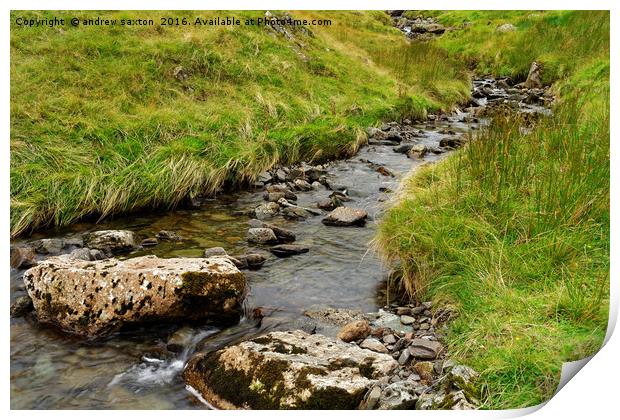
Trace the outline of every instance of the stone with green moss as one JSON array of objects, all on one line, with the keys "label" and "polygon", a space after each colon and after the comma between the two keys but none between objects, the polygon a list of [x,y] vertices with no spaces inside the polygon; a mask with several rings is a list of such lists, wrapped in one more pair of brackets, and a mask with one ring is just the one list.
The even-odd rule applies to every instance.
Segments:
[{"label": "stone with green moss", "polygon": [[189,361],[184,372],[185,382],[196,390],[211,404],[224,409],[246,408],[257,409],[356,409],[369,389],[380,378],[389,375],[398,368],[397,362],[388,355],[376,353],[342,341],[316,334],[299,331],[274,332],[207,354],[197,354]]}]

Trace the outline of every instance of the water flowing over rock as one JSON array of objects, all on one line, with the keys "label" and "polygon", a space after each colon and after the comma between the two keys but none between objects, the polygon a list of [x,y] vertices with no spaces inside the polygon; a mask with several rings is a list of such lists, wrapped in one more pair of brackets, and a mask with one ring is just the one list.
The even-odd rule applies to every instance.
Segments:
[{"label": "water flowing over rock", "polygon": [[228,255],[226,251],[223,247],[213,247],[205,249],[204,253],[204,257],[207,258],[217,256],[226,256]]},{"label": "water flowing over rock", "polygon": [[246,288],[244,276],[229,259],[224,257],[202,258],[178,258],[162,259],[152,256],[144,256],[121,261],[114,259],[91,262],[62,257],[53,257],[28,270],[24,275],[25,288],[32,299],[39,320],[53,324],[66,331],[82,336],[101,336],[117,330],[123,325],[147,321],[209,318],[229,322],[238,320]]},{"label": "water flowing over rock", "polygon": [[186,383],[196,390],[209,402],[219,408],[284,409],[294,408],[307,409],[356,409],[367,391],[379,378],[391,374],[399,365],[389,356],[362,349],[353,344],[349,344],[317,334],[312,335],[299,330],[290,332],[275,332],[208,354],[200,353],[191,358],[183,373]]}]

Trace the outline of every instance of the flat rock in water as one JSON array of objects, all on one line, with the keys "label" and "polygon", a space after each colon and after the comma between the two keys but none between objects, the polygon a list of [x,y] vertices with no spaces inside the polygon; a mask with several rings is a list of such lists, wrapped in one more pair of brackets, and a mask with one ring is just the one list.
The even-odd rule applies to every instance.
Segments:
[{"label": "flat rock in water", "polygon": [[377,313],[368,315],[372,320],[370,324],[374,327],[380,327],[387,328],[393,331],[405,333],[413,331],[411,325],[404,325],[402,324],[398,315],[380,309]]},{"label": "flat rock in water", "polygon": [[286,219],[295,220],[305,219],[314,215],[306,209],[299,207],[293,206],[295,207],[288,207],[282,210],[282,214]]},{"label": "flat rock in water", "polygon": [[363,226],[365,223],[368,215],[366,211],[362,209],[350,207],[338,207],[327,215],[322,221],[323,224],[331,226]]},{"label": "flat rock in water", "polygon": [[140,245],[143,247],[150,247],[158,245],[159,241],[158,239],[154,237],[149,237],[151,238],[147,238],[141,241]]},{"label": "flat rock in water", "polygon": [[248,242],[260,244],[270,244],[277,243],[278,239],[272,229],[266,228],[250,228],[247,234],[247,238]]},{"label": "flat rock in water", "polygon": [[257,206],[254,210],[255,217],[260,220],[273,217],[279,212],[280,206],[276,203],[272,202],[268,202]]},{"label": "flat rock in water", "polygon": [[183,238],[175,232],[173,231],[165,230],[161,230],[156,234],[156,238],[163,241],[172,241],[174,242],[183,240]]},{"label": "flat rock in water", "polygon": [[377,353],[318,334],[311,335],[302,331],[284,332],[274,332],[207,354],[199,353],[192,357],[185,368],[183,375],[185,381],[211,403],[219,408],[231,409],[244,407],[254,409],[356,409],[367,391],[376,383],[378,378],[390,375],[399,365],[388,355]]},{"label": "flat rock in water", "polygon": [[137,257],[125,260],[81,261],[62,256],[49,258],[24,273],[24,281],[26,289],[33,302],[39,321],[53,324],[63,330],[77,335],[90,337],[106,335],[119,329],[122,325],[164,320],[208,318],[225,322],[235,322],[239,319],[246,290],[246,283],[243,275],[227,257],[200,258],[177,258],[163,259],[152,256]]},{"label": "flat rock in water", "polygon": [[253,269],[257,269],[261,267],[268,258],[264,255],[256,253],[247,253],[249,254],[237,255],[230,258],[233,263],[238,267],[236,268],[244,269],[248,268]]},{"label": "flat rock in water", "polygon": [[278,245],[270,248],[270,251],[275,255],[279,257],[285,257],[305,253],[309,251],[308,247],[297,245],[287,244],[285,245]]},{"label": "flat rock in water", "polygon": [[32,242],[32,245],[35,249],[36,253],[41,254],[57,254],[61,252],[65,245],[64,240],[57,238],[45,238],[47,239],[42,239]]},{"label": "flat rock in water", "polygon": [[98,231],[87,233],[83,235],[84,245],[89,248],[112,252],[119,252],[131,250],[135,247],[135,240],[133,232],[125,230],[104,230],[102,231]]},{"label": "flat rock in water", "polygon": [[272,230],[277,238],[279,242],[292,242],[296,240],[296,236],[295,233],[287,229],[282,228],[256,219],[253,219],[248,222],[252,228],[267,228]]}]

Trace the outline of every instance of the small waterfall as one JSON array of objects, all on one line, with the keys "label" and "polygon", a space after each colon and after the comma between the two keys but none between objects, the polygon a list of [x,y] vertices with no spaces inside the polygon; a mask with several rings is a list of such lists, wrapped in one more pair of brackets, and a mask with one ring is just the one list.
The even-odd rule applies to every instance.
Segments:
[{"label": "small waterfall", "polygon": [[221,330],[213,327],[204,327],[197,330],[186,347],[172,359],[162,359],[154,357],[143,356],[140,363],[132,366],[126,371],[116,375],[107,386],[112,387],[121,384],[131,388],[136,388],[141,389],[145,387],[159,386],[172,383],[184,367],[188,359],[194,352],[198,344],[206,338]]}]

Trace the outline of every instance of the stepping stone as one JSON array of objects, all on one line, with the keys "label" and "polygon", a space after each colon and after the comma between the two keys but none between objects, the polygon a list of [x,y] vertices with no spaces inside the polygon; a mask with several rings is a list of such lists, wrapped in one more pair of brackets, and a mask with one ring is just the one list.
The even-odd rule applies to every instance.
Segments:
[{"label": "stepping stone", "polygon": [[365,223],[368,215],[366,211],[362,209],[350,207],[338,207],[327,215],[322,221],[323,224],[331,226],[363,226]]},{"label": "stepping stone", "polygon": [[278,257],[286,257],[299,254],[307,253],[310,248],[298,245],[286,244],[288,245],[278,245],[270,248],[271,252]]}]

